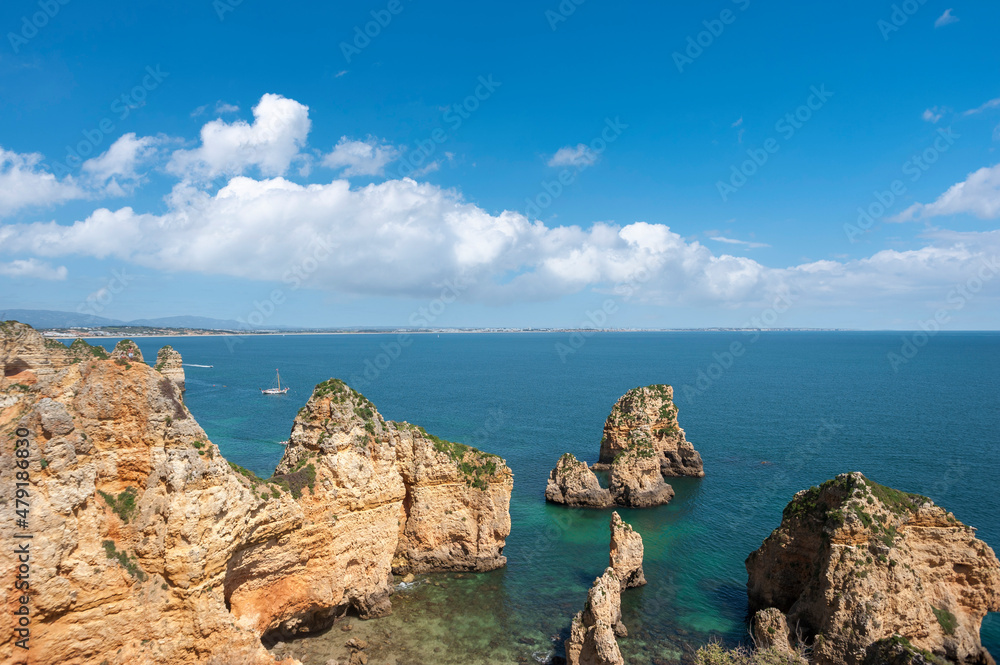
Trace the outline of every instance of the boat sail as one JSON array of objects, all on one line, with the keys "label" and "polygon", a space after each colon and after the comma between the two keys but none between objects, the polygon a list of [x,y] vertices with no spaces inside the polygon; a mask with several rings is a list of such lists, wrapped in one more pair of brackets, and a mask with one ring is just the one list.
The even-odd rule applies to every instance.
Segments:
[{"label": "boat sail", "polygon": [[288,392],[289,388],[287,387],[282,388],[280,378],[280,374],[276,368],[276,377],[275,381],[269,389],[260,389],[261,393],[265,395],[271,395],[284,394]]}]

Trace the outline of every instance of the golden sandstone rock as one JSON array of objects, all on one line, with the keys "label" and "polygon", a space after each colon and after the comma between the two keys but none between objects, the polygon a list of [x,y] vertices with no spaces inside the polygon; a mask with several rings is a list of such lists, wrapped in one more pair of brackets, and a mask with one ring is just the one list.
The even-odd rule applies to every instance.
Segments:
[{"label": "golden sandstone rock", "polygon": [[640,508],[664,505],[674,497],[674,490],[663,478],[678,476],[704,476],[701,456],[687,440],[677,421],[677,408],[673,401],[673,389],[667,385],[651,385],[630,390],[616,402],[606,421],[600,449],[600,459],[593,469],[609,471],[609,489],[602,488],[593,470],[569,453],[565,454],[550,474],[545,494],[547,501],[577,507],[603,508],[613,505]]},{"label": "golden sandstone rock", "polygon": [[850,473],[798,494],[785,509],[781,524],[746,561],[751,612],[775,608],[787,616],[787,625],[797,629],[813,644],[811,661],[819,665],[859,665],[872,663],[907,662],[910,654],[920,663],[935,657],[954,662],[984,665],[993,661],[980,644],[979,629],[986,612],[1000,610],[1000,563],[991,548],[975,537],[975,531],[923,496],[908,494],[874,483],[859,473]]},{"label": "golden sandstone rock", "polygon": [[[350,609],[367,618],[390,611],[391,570],[487,570],[505,565],[502,549],[510,528],[508,508],[513,476],[500,458],[436,438],[411,425],[384,422],[372,404],[337,380],[320,384],[295,421],[287,450],[273,478],[266,481],[224,459],[181,401],[177,383],[145,364],[130,346],[121,343],[112,355],[78,340],[71,348],[45,340],[27,325],[0,323],[0,429],[5,455],[12,460],[16,429],[29,431],[31,566],[31,664],[46,665],[197,663],[262,665],[276,662],[262,646],[262,635],[287,636],[319,629]],[[14,496],[15,469],[0,467],[0,493]],[[14,634],[0,633],[1,652],[13,663]],[[13,543],[14,522],[0,521],[0,538]],[[2,570],[4,588],[14,588],[13,569]],[[9,594],[4,611],[11,617],[17,600]]]}]

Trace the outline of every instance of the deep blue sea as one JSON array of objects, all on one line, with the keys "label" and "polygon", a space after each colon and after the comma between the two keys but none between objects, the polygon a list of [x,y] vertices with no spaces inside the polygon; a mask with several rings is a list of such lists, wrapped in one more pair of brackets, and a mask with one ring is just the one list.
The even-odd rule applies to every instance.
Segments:
[{"label": "deep blue sea", "polygon": [[[619,511],[644,536],[646,587],[623,593],[623,616],[631,636],[620,643],[629,663],[676,662],[683,652],[715,638],[734,643],[746,637],[745,559],[780,522],[781,510],[796,492],[841,473],[856,470],[885,485],[927,495],[978,530],[979,537],[1000,550],[1000,430],[1000,333],[939,333],[903,364],[891,365],[886,354],[901,352],[903,333],[839,332],[682,332],[674,333],[599,333],[562,359],[555,344],[569,344],[568,334],[422,334],[397,349],[397,335],[303,335],[242,337],[236,344],[219,337],[144,338],[137,341],[148,361],[165,342],[175,346],[186,362],[213,367],[187,367],[187,406],[227,458],[267,477],[274,469],[295,416],[316,383],[331,377],[341,377],[372,400],[386,419],[409,420],[444,438],[468,443],[503,456],[515,474],[507,569],[483,575],[443,576],[394,596],[394,617],[384,620],[398,640],[423,641],[437,663],[513,663],[544,659],[566,634],[571,616],[583,607],[587,588],[608,564],[609,511],[579,511],[545,504],[543,495],[548,473],[564,451],[593,462],[597,457],[603,422],[615,400],[630,388],[659,382],[674,385],[680,423],[704,459],[706,478],[673,480],[677,498],[665,508]],[[1000,616],[990,615],[983,625],[983,642],[1000,657]],[[277,367],[291,392],[281,397],[263,397],[256,389],[270,385]],[[734,341],[743,343],[744,353],[731,359],[724,355]]]}]

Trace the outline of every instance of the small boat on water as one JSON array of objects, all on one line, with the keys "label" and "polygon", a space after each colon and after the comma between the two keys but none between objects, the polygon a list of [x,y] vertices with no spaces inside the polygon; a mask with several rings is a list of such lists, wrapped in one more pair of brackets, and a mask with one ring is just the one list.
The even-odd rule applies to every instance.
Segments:
[{"label": "small boat on water", "polygon": [[284,394],[288,392],[289,388],[287,387],[282,388],[280,378],[280,374],[276,368],[276,378],[272,386],[267,389],[260,389],[261,393],[265,395],[273,395]]},{"label": "small boat on water", "polygon": [[277,442],[278,444],[279,445],[286,446],[291,442],[287,439],[282,441]]}]

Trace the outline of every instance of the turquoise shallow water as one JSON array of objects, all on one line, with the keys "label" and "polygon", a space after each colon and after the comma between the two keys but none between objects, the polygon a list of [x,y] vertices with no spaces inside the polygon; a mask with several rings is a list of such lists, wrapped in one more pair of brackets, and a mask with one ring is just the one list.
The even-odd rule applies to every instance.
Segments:
[{"label": "turquoise shallow water", "polygon": [[[903,343],[899,333],[774,332],[754,338],[738,332],[596,334],[563,363],[554,347],[565,334],[453,334],[413,336],[411,345],[397,349],[395,335],[247,336],[234,346],[217,337],[149,338],[137,340],[148,360],[168,342],[189,362],[213,368],[187,367],[187,406],[227,458],[265,476],[274,470],[294,417],[315,384],[332,376],[343,378],[373,401],[386,419],[409,420],[442,437],[469,443],[504,456],[515,474],[507,569],[484,575],[435,578],[397,595],[395,616],[382,624],[386,642],[423,642],[390,662],[531,662],[552,652],[574,613],[582,608],[587,588],[608,563],[608,511],[571,511],[544,503],[545,477],[563,451],[595,461],[604,420],[614,401],[629,388],[654,383],[674,384],[681,425],[705,460],[706,478],[673,481],[677,496],[668,507],[620,513],[645,537],[647,587],[623,594],[623,614],[631,635],[621,645],[632,663],[670,663],[714,636],[733,643],[743,638],[746,604],[744,559],[780,521],[781,510],[795,492],[847,471],[859,470],[881,483],[929,496],[978,529],[980,538],[1000,549],[1000,496],[993,489],[1000,472],[1000,333],[941,333],[896,373],[885,358]],[[994,654],[1000,654],[1000,617],[991,614],[983,625],[983,641]],[[277,367],[292,390],[285,396],[263,398],[256,388],[269,386]],[[746,352],[724,370],[711,366],[733,341],[746,343]],[[302,650],[321,654],[323,639],[344,641],[336,635],[316,638]]]}]

